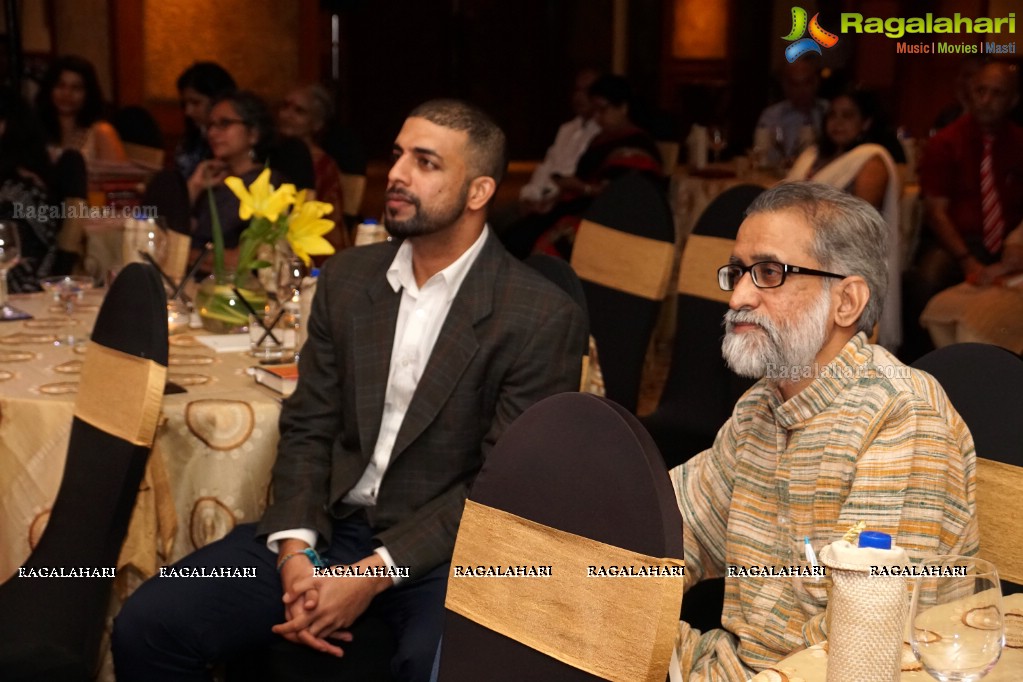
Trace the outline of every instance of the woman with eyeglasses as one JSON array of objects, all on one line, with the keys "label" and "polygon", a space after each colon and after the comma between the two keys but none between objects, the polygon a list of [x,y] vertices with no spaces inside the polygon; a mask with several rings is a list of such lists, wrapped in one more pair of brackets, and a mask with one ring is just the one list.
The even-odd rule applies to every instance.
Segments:
[{"label": "woman with eyeglasses", "polygon": [[[238,216],[239,200],[223,182],[228,177],[239,177],[247,187],[263,169],[274,135],[273,123],[269,110],[261,99],[251,92],[239,91],[222,96],[211,108],[207,128],[207,139],[213,158],[201,161],[187,182],[188,196],[193,209],[192,249],[200,248],[212,239],[211,217],[207,189],[212,191],[223,233],[225,248],[232,250],[237,248],[239,236],[248,223]],[[271,183],[276,187],[285,181],[280,172],[271,172]]]},{"label": "woman with eyeglasses", "polygon": [[895,160],[886,145],[889,141],[880,106],[873,94],[860,90],[855,90],[838,95],[831,101],[825,120],[824,134],[819,143],[804,150],[794,163],[786,180],[811,180],[835,187],[866,200],[879,210],[889,227],[889,288],[883,315],[879,325],[879,343],[894,352],[901,343],[901,290],[900,283],[902,256],[900,247],[899,208],[902,187]]},{"label": "woman with eyeglasses", "polygon": [[69,55],[58,58],[50,67],[42,79],[36,99],[36,112],[49,138],[52,158],[56,159],[64,149],[78,151],[87,163],[96,160],[126,162],[127,157],[119,136],[111,124],[101,118],[103,107],[103,97],[93,64],[83,58]]},{"label": "woman with eyeglasses", "polygon": [[335,222],[336,227],[325,236],[338,251],[351,245],[343,220],[343,195],[340,170],[336,162],[319,144],[319,139],[333,113],[333,105],[329,92],[322,85],[313,84],[294,88],[285,96],[278,113],[278,128],[281,134],[301,140],[308,147],[314,171],[316,200],[331,204],[335,208],[330,216]]},{"label": "woman with eyeglasses", "polygon": [[197,62],[182,72],[177,81],[180,102],[185,121],[185,130],[183,138],[176,149],[174,157],[175,164],[183,178],[189,178],[201,161],[210,158],[211,152],[205,138],[213,102],[224,95],[236,89],[235,81],[223,67],[213,62]]}]

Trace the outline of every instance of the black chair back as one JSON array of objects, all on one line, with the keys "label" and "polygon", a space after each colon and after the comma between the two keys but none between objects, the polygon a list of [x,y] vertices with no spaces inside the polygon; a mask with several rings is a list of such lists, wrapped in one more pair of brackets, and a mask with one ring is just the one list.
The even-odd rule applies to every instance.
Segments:
[{"label": "black chair back", "polygon": [[989,344],[965,343],[944,347],[931,352],[914,362],[913,367],[927,372],[936,378],[969,428],[974,440],[977,457],[977,508],[981,537],[980,555],[998,566],[1004,594],[1023,592],[1023,532],[1019,529],[1023,520],[1018,501],[1023,491],[1023,402],[1017,396],[1023,381],[1023,359],[1008,350]]},{"label": "black chair back", "polygon": [[[611,401],[587,394],[565,393],[543,400],[522,414],[503,434],[475,481],[470,500],[566,532],[649,556],[683,558],[681,518],[670,481],[655,445],[632,414]],[[448,609],[442,642],[440,680],[554,680],[566,682],[600,679],[488,628]],[[521,604],[514,609],[518,615],[532,605]]]},{"label": "black chair back", "polygon": [[617,179],[597,198],[583,216],[572,254],[572,266],[581,279],[587,302],[591,330],[601,354],[601,364],[608,397],[635,413],[646,352],[662,301],[666,294],[674,258],[674,226],[671,211],[663,192],[653,180],[634,172]]},{"label": "black chair back", "polygon": [[[22,568],[28,571],[57,567],[80,567],[99,570],[115,567],[125,537],[154,436],[166,372],[168,349],[166,299],[162,282],[153,267],[131,263],[120,272],[102,304],[85,359],[63,476],[45,531]],[[0,587],[0,670],[4,679],[92,679],[114,576],[67,579],[26,578],[16,575]],[[122,402],[137,394],[145,397],[135,401],[138,412],[109,406],[118,397]]]},{"label": "black chair back", "polygon": [[722,321],[728,306],[728,293],[718,289],[715,270],[727,262],[738,229],[747,207],[764,189],[754,185],[739,185],[723,192],[703,212],[685,246],[680,267],[676,328],[671,364],[657,409],[641,420],[656,441],[670,469],[710,446],[717,432],[730,415],[737,400],[753,382],[737,376],[729,370],[721,355]]},{"label": "black chair back", "polygon": [[[575,301],[582,311],[588,329],[589,325],[586,296],[582,283],[569,264],[564,260],[545,254],[531,254],[527,259],[523,262],[533,268],[564,291]],[[582,351],[585,356],[589,351],[588,341]]]}]

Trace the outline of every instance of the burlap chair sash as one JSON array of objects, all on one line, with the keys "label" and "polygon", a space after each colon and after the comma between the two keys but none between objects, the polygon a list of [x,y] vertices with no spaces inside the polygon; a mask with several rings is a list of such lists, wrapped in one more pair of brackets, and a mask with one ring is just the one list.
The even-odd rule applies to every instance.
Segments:
[{"label": "burlap chair sash", "polygon": [[[682,598],[684,563],[677,559],[651,557],[566,532],[469,500],[466,504],[456,542],[445,607],[477,623],[569,665],[608,680],[664,682],[672,652]],[[502,572],[514,569],[544,573],[543,567],[549,567],[549,575],[510,577],[465,576],[466,570],[492,569]],[[643,573],[645,566],[647,575],[624,577],[623,573]],[[644,651],[651,652],[648,659],[636,654]]]},{"label": "burlap chair sash", "polygon": [[1023,468],[977,457],[977,508],[981,537],[980,556],[995,564],[1002,579],[1023,585],[1023,515],[1019,502],[1020,493],[1023,489]]},{"label": "burlap chair sash", "polygon": [[613,229],[584,219],[581,224],[573,247],[572,266],[580,278],[606,287],[655,301],[662,300],[668,292],[674,256],[674,245],[668,242],[639,236]]},{"label": "burlap chair sash", "polygon": [[717,281],[717,269],[729,262],[734,245],[734,240],[702,235],[691,235],[688,239],[682,254],[678,283],[678,293],[728,304],[732,292],[721,291]]},{"label": "burlap chair sash", "polygon": [[167,368],[159,363],[109,348],[90,341],[83,365],[74,416],[95,427],[131,443],[148,447],[152,445],[160,413]]}]

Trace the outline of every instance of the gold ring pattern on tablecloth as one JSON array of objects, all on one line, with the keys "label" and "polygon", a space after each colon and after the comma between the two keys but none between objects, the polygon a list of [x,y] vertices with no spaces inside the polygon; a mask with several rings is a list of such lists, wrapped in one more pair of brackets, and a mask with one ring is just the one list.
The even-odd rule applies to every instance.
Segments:
[{"label": "gold ring pattern on tablecloth", "polygon": [[5,370],[0,370],[0,382],[9,380],[14,376],[12,372]]},{"label": "gold ring pattern on tablecloth", "polygon": [[168,358],[168,367],[179,366],[189,366],[208,365],[214,363],[214,358],[208,355],[194,354],[171,354]]},{"label": "gold ring pattern on tablecloth", "polygon": [[72,318],[37,318],[32,320],[26,320],[23,324],[24,328],[35,329],[59,329],[78,322]]},{"label": "gold ring pattern on tablecloth", "polygon": [[22,362],[36,359],[36,354],[28,351],[12,350],[0,350],[0,362]]},{"label": "gold ring pattern on tablecloth", "polygon": [[[75,312],[88,313],[98,312],[99,306],[100,305],[88,303],[77,303],[75,306]],[[55,304],[48,307],[48,312],[55,313],[66,313],[66,309],[65,306],[59,304]]]},{"label": "gold ring pattern on tablecloth", "polygon": [[207,375],[194,373],[182,373],[170,372],[168,375],[168,381],[176,384],[180,386],[194,386],[208,384],[211,378]]},{"label": "gold ring pattern on tablecloth", "polygon": [[204,347],[204,345],[194,337],[190,335],[177,335],[169,337],[169,345],[179,347],[188,347],[193,348]]},{"label": "gold ring pattern on tablecloth", "polygon": [[66,382],[57,382],[45,384],[38,386],[38,390],[42,393],[49,395],[63,395],[77,393],[79,389],[79,381],[68,381]]},{"label": "gold ring pattern on tablecloth", "polygon": [[205,399],[189,402],[185,412],[185,422],[192,434],[212,449],[220,451],[232,450],[243,444],[252,434],[255,419],[252,407],[243,401],[220,399]]},{"label": "gold ring pattern on tablecloth", "polygon": [[215,497],[199,497],[193,506],[190,519],[190,538],[194,548],[198,549],[224,537],[236,526],[237,522],[235,515],[229,507]]},{"label": "gold ring pattern on tablecloth", "polygon": [[1013,611],[1005,612],[1004,618],[1005,640],[1005,646],[1010,648],[1023,649],[1023,613]]},{"label": "gold ring pattern on tablecloth", "polygon": [[58,373],[67,374],[80,374],[83,366],[83,361],[78,359],[72,360],[60,364],[53,367],[53,370]]},{"label": "gold ring pattern on tablecloth", "polygon": [[34,334],[19,332],[0,337],[0,344],[9,345],[36,344],[42,344],[51,345],[57,341],[57,337],[52,334]]}]

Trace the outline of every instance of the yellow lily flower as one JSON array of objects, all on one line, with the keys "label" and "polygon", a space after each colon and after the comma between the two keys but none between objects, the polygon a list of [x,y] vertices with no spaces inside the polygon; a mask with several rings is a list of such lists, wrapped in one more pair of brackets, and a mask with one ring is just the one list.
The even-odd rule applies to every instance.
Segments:
[{"label": "yellow lily flower", "polygon": [[249,187],[245,187],[241,179],[233,176],[224,180],[225,184],[236,196],[240,200],[239,217],[243,220],[247,220],[252,217],[264,217],[271,222],[276,221],[280,214],[289,206],[295,202],[296,189],[293,184],[285,183],[275,190],[270,183],[270,168],[265,168]]},{"label": "yellow lily flower", "polygon": [[308,201],[304,200],[305,195],[303,190],[300,194],[302,202],[297,201],[289,217],[287,238],[293,252],[308,266],[311,262],[310,255],[329,255],[335,253],[335,248],[322,236],[334,229],[334,221],[322,217],[332,212],[333,206],[324,202]]}]

